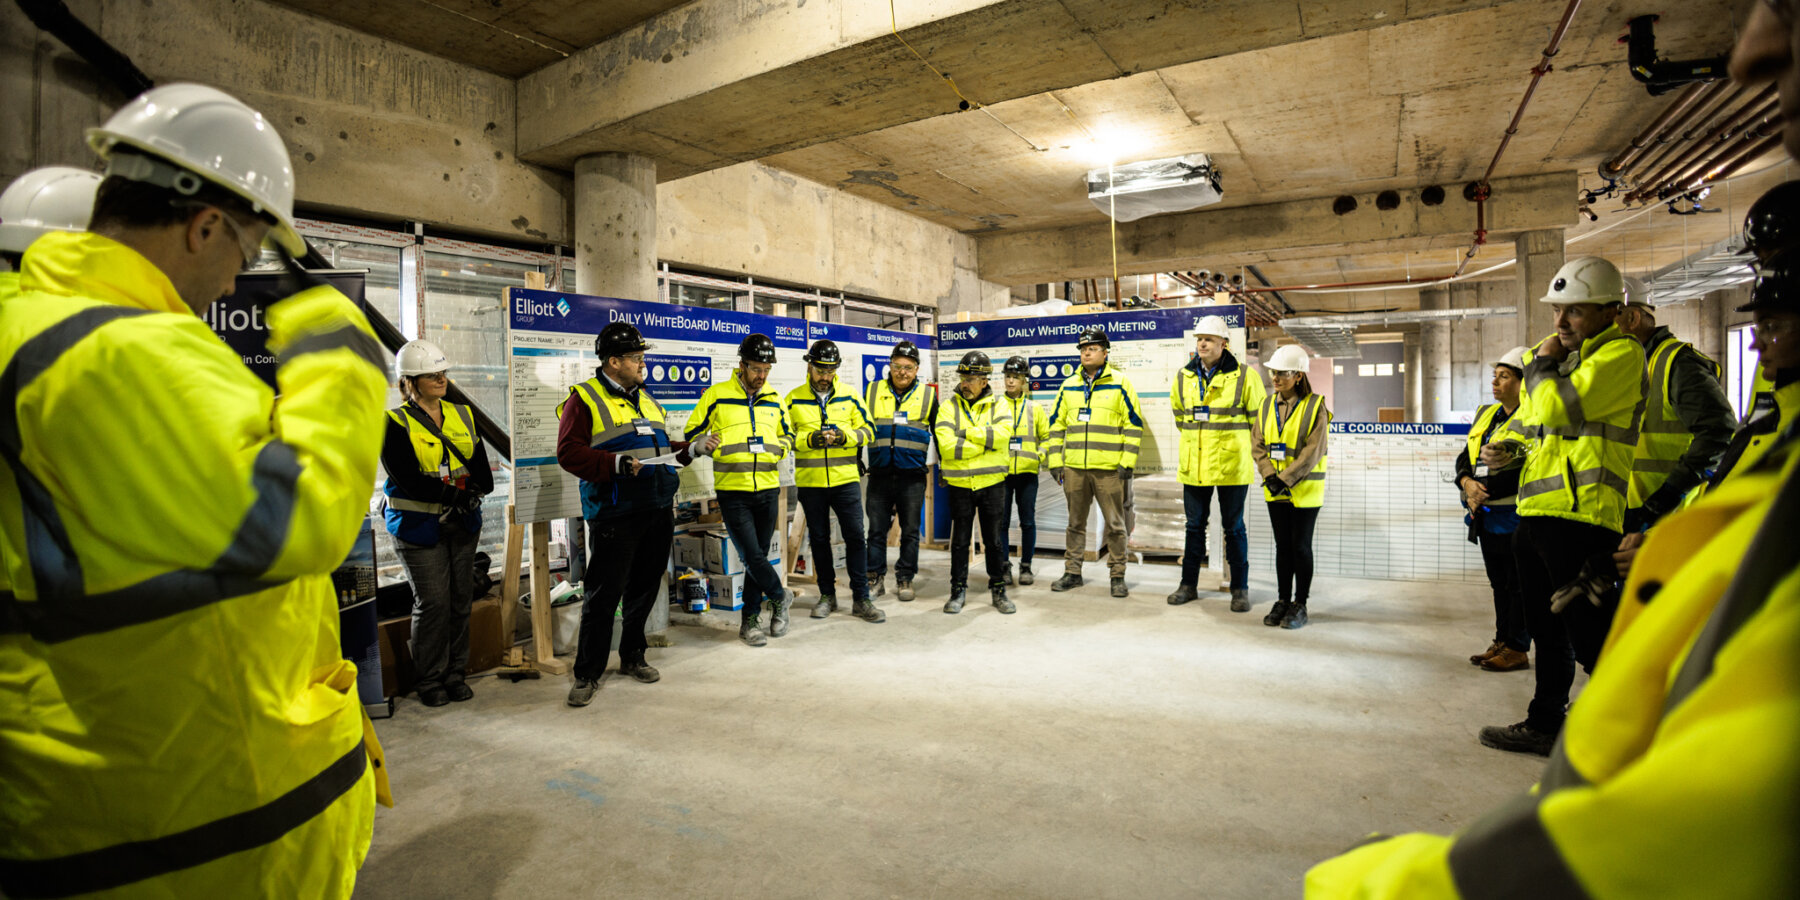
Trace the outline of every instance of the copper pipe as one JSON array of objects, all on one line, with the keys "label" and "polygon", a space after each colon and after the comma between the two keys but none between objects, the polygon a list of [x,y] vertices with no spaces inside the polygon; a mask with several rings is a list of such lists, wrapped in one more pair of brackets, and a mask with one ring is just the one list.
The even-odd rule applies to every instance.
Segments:
[{"label": "copper pipe", "polygon": [[1742,168],[1746,164],[1772,149],[1781,142],[1782,134],[1777,133],[1740,143],[1708,160],[1705,166],[1701,168],[1698,175],[1688,182],[1671,184],[1671,192],[1682,193],[1693,190],[1711,180],[1726,177]]},{"label": "copper pipe", "polygon": [[[1635,188],[1626,194],[1627,202],[1649,195],[1666,182],[1676,180],[1695,165],[1738,137],[1738,129],[1746,123],[1764,118],[1775,111],[1778,100],[1772,96],[1765,98],[1758,95],[1714,125],[1702,139],[1689,145],[1674,153],[1658,168],[1646,169],[1655,173],[1640,180]],[[1772,90],[1764,93],[1773,94]]]},{"label": "copper pipe", "polygon": [[[1665,171],[1667,167],[1689,151],[1688,145],[1717,111],[1743,92],[1741,88],[1733,87],[1711,92],[1694,107],[1690,115],[1681,125],[1679,133],[1671,128],[1668,143],[1639,167],[1639,171],[1650,172]],[[1640,185],[1645,181],[1654,179],[1636,179]]]},{"label": "copper pipe", "polygon": [[1647,127],[1632,140],[1626,149],[1602,165],[1599,175],[1610,180],[1619,178],[1654,144],[1663,143],[1662,131],[1677,117],[1687,112],[1701,96],[1709,92],[1721,82],[1699,82],[1689,86]]},{"label": "copper pipe", "polygon": [[1658,173],[1658,177],[1644,182],[1624,198],[1626,202],[1653,201],[1663,199],[1672,191],[1687,190],[1679,185],[1690,179],[1717,168],[1721,160],[1736,158],[1736,153],[1769,137],[1780,136],[1782,119],[1779,112],[1771,110],[1730,140],[1713,147],[1698,148],[1685,165]]},{"label": "copper pipe", "polygon": [[[1751,122],[1759,121],[1766,123],[1771,115],[1777,112],[1778,100],[1772,97],[1755,109],[1747,107],[1740,110],[1715,130],[1717,136],[1709,135],[1711,139],[1702,143],[1704,151],[1701,157],[1715,155],[1719,149],[1730,146],[1741,139],[1754,141],[1758,136],[1751,134],[1755,126],[1745,127],[1741,134],[1739,129]],[[1663,181],[1678,183],[1687,181],[1707,168],[1700,158],[1690,158],[1687,163],[1681,166]]]}]

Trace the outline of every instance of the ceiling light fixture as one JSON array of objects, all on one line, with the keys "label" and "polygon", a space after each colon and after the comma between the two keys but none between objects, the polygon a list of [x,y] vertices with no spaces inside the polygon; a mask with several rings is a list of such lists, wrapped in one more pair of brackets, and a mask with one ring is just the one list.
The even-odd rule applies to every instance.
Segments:
[{"label": "ceiling light fixture", "polygon": [[1118,221],[1130,222],[1151,215],[1189,210],[1219,202],[1223,197],[1220,175],[1207,154],[1195,153],[1176,157],[1131,163],[1089,170],[1086,179],[1089,200],[1099,209]]}]

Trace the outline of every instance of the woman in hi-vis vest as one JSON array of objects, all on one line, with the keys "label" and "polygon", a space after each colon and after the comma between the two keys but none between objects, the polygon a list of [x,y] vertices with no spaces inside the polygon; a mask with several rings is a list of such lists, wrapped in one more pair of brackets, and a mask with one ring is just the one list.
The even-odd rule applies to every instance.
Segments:
[{"label": "woman in hi-vis vest", "polygon": [[1252,456],[1263,482],[1276,548],[1278,598],[1263,624],[1297,630],[1308,623],[1307,606],[1313,572],[1312,538],[1325,490],[1328,428],[1332,417],[1321,396],[1312,391],[1306,373],[1309,360],[1301,346],[1288,345],[1277,348],[1266,365],[1275,391],[1266,397],[1252,422]]},{"label": "woman in hi-vis vest", "polygon": [[448,391],[448,361],[443,351],[430,341],[416,340],[404,345],[397,354],[396,369],[405,403],[389,412],[381,463],[387,472],[385,522],[394,539],[414,595],[411,643],[420,702],[432,708],[473,697],[464,679],[468,656],[468,623],[474,590],[473,565],[482,524],[481,499],[494,488],[491,466],[470,407],[442,400]]}]

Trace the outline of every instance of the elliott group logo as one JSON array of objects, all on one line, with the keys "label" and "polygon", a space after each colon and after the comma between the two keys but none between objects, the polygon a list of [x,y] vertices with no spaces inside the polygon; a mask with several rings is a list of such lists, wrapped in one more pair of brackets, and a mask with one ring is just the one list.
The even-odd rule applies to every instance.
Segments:
[{"label": "elliott group logo", "polygon": [[979,332],[975,326],[971,325],[964,329],[958,330],[944,330],[942,334],[943,339],[958,340],[973,339],[979,337]]},{"label": "elliott group logo", "polygon": [[566,317],[571,313],[571,307],[566,298],[559,298],[556,308],[560,315]]}]

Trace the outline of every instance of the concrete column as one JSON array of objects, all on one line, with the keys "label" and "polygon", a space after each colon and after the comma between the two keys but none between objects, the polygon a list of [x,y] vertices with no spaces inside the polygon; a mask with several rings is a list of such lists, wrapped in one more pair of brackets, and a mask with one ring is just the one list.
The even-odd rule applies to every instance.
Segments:
[{"label": "concrete column", "polygon": [[1555,330],[1550,306],[1536,302],[1548,292],[1555,273],[1565,263],[1564,236],[1561,229],[1547,229],[1520,233],[1515,240],[1516,270],[1519,287],[1519,314],[1514,321],[1519,329],[1517,344],[1530,348]]},{"label": "concrete column", "polygon": [[1404,417],[1407,422],[1419,422],[1425,420],[1421,417],[1422,405],[1423,369],[1421,365],[1420,336],[1414,333],[1407,333],[1404,338],[1404,351],[1403,358],[1406,369],[1405,380]]},{"label": "concrete column", "polygon": [[1695,347],[1724,366],[1726,349],[1725,296],[1722,292],[1712,292],[1696,300],[1698,325],[1691,341]]},{"label": "concrete column", "polygon": [[[1419,409],[1421,422],[1448,422],[1452,407],[1452,354],[1451,325],[1447,322],[1424,322],[1420,327],[1418,367],[1420,371],[1421,392]],[[1424,288],[1420,293],[1421,310],[1445,310],[1450,308],[1448,288]]]},{"label": "concrete column", "polygon": [[657,301],[657,250],[656,161],[631,154],[603,153],[576,159],[574,171],[574,236],[576,292],[584,294],[644,301]]}]

